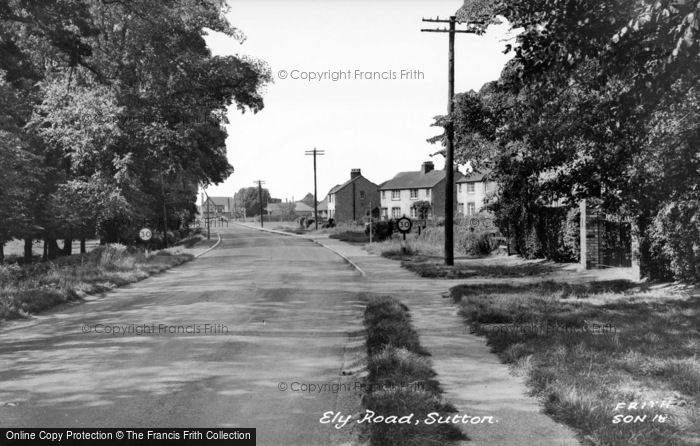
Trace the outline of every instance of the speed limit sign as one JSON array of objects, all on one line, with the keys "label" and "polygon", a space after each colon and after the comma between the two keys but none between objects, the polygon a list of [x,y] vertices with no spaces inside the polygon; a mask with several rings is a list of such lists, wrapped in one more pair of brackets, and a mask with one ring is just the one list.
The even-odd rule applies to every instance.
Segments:
[{"label": "speed limit sign", "polygon": [[152,237],[152,231],[148,228],[142,228],[139,233],[139,236],[142,241],[149,241]]},{"label": "speed limit sign", "polygon": [[405,233],[410,232],[410,231],[412,227],[412,222],[409,218],[405,217],[403,217],[397,220],[397,227],[399,231],[405,234]]}]

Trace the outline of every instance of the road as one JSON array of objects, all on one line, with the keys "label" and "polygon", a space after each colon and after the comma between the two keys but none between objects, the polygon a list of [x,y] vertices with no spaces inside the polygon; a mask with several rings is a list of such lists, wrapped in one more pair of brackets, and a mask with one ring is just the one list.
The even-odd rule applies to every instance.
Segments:
[{"label": "road", "polygon": [[[238,227],[223,230],[221,246],[201,258],[148,279],[78,304],[67,305],[28,320],[5,323],[0,326],[0,427],[257,427],[259,445],[339,445],[352,439],[353,432],[347,429],[338,430],[318,422],[322,413],[329,410],[360,411],[360,392],[311,392],[280,390],[285,385],[299,388],[306,384],[338,383],[354,367],[362,348],[361,315],[364,307],[356,285],[360,275],[332,252],[309,241]],[[111,326],[127,327],[128,333],[103,333]],[[193,331],[198,328],[200,333],[156,333],[181,329]]]}]

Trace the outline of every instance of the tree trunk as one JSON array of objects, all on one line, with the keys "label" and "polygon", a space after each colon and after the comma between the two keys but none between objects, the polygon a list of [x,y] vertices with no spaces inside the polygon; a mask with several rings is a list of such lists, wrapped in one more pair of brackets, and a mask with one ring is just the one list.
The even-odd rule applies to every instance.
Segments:
[{"label": "tree trunk", "polygon": [[86,252],[86,242],[85,238],[81,238],[80,241],[80,252],[81,254],[85,254]]},{"label": "tree trunk", "polygon": [[48,243],[47,239],[44,239],[43,250],[42,260],[45,261],[49,260],[48,259]]},{"label": "tree trunk", "polygon": [[0,244],[0,264],[3,264],[4,262],[4,241],[1,241]]},{"label": "tree trunk", "polygon": [[24,241],[24,259],[26,263],[31,263],[33,255],[32,250],[32,244],[33,240],[30,238],[25,238]]},{"label": "tree trunk", "polygon": [[72,249],[73,239],[71,238],[67,238],[65,239],[64,240],[64,244],[63,248],[61,252],[64,255],[68,256],[72,254]]},{"label": "tree trunk", "polygon": [[49,238],[48,240],[47,238],[48,248],[48,259],[52,260],[53,259],[57,258],[60,254],[61,251],[57,243],[57,240],[53,238]]}]

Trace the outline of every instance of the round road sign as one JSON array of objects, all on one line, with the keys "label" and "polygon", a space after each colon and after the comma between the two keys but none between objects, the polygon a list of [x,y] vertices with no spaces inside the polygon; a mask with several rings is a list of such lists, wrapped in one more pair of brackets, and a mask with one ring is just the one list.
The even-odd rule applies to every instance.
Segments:
[{"label": "round road sign", "polygon": [[152,231],[148,228],[142,228],[139,233],[139,236],[141,240],[145,241],[149,241],[152,237]]},{"label": "round road sign", "polygon": [[401,217],[397,222],[397,227],[400,232],[405,233],[409,232],[411,230],[412,226],[412,222],[409,218],[405,217]]}]

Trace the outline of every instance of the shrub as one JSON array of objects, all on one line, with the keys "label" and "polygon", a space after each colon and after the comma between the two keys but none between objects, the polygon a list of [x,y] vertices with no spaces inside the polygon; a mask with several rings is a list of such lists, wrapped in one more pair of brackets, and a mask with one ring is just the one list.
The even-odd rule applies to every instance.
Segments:
[{"label": "shrub", "polygon": [[651,244],[651,250],[656,254],[655,259],[658,263],[666,266],[676,279],[693,282],[700,282],[700,200],[688,200],[686,201],[676,201],[666,204],[655,217],[653,226],[650,232]]}]

